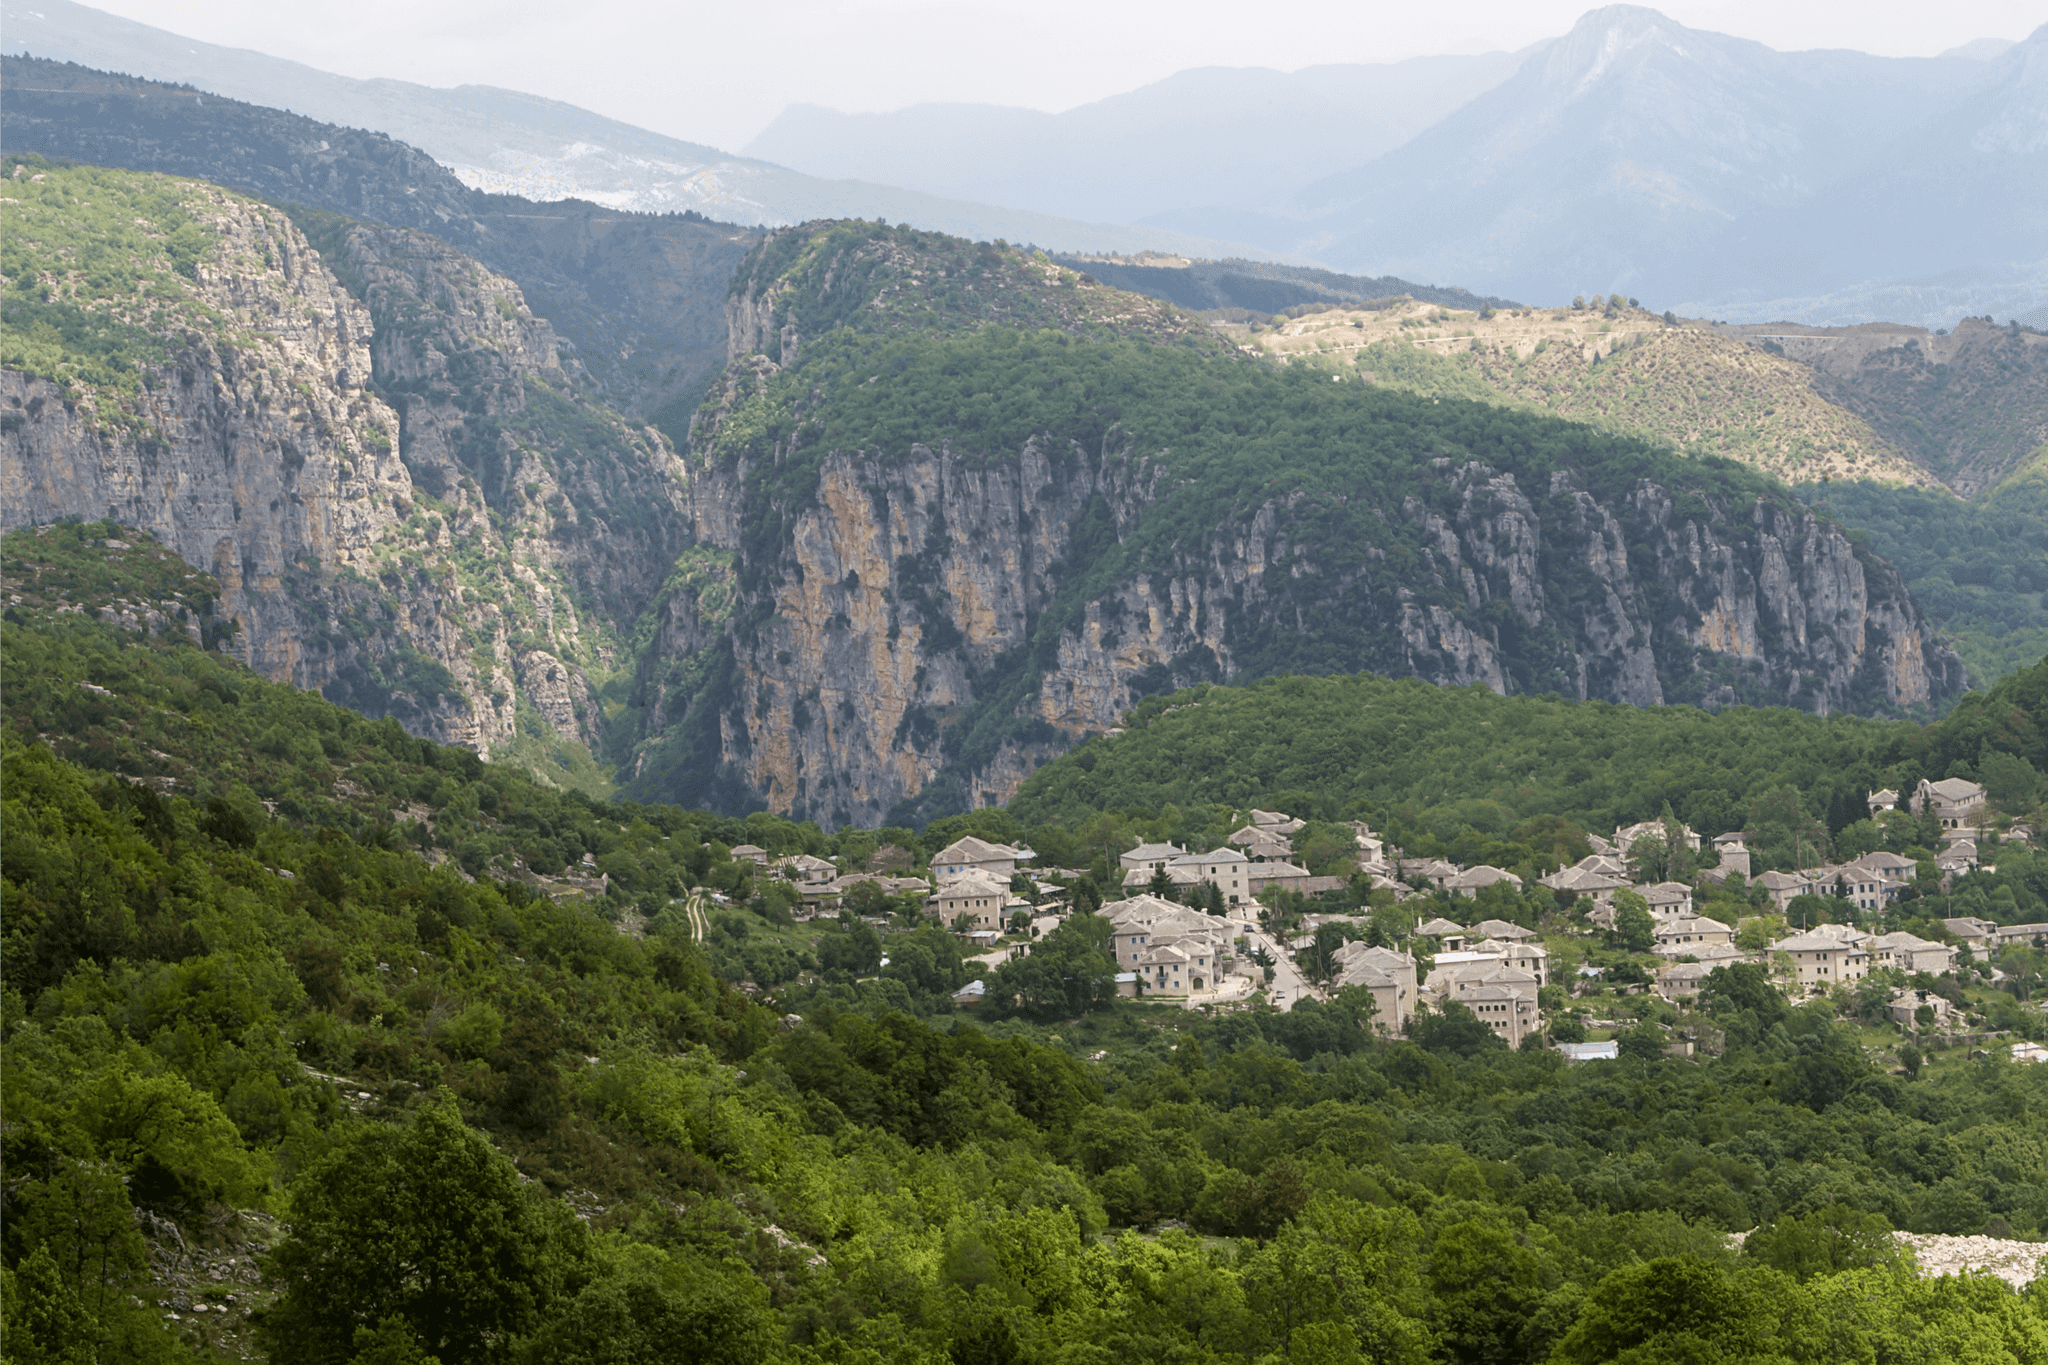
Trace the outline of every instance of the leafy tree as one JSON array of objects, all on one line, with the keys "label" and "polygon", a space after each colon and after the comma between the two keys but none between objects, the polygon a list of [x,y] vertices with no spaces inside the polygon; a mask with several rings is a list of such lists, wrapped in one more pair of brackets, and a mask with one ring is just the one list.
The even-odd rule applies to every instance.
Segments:
[{"label": "leafy tree", "polygon": [[1069,1016],[1085,1014],[1105,1006],[1115,998],[1116,963],[1109,945],[1111,926],[1097,916],[1076,914],[1036,943],[1029,954],[1002,964],[990,975],[989,995],[992,1005],[1014,998],[1022,1012],[1041,1016]]},{"label": "leafy tree", "polygon": [[1655,922],[1647,902],[1640,894],[1628,889],[1620,889],[1613,896],[1615,936],[1620,945],[1632,952],[1646,952],[1655,948]]},{"label": "leafy tree", "polygon": [[712,1365],[759,1365],[783,1336],[765,1286],[736,1261],[720,1265],[689,1257],[673,1257],[645,1244],[622,1247],[613,1253],[615,1264],[594,1278],[521,1345],[515,1360],[522,1365],[648,1365],[681,1359]]},{"label": "leafy tree", "polygon": [[1551,1359],[1563,1365],[1599,1365],[1618,1360],[1724,1362],[1762,1362],[1775,1356],[1770,1347],[1779,1316],[1774,1305],[1783,1304],[1795,1293],[1789,1281],[1769,1270],[1732,1275],[1710,1262],[1698,1258],[1665,1256],[1627,1266],[1610,1273],[1591,1291],[1579,1318],[1558,1343]]},{"label": "leafy tree", "polygon": [[1411,1019],[1409,1036],[1419,1046],[1429,1051],[1469,1057],[1491,1048],[1504,1048],[1505,1044],[1497,1033],[1461,1003],[1451,999],[1435,1012],[1418,1011]]},{"label": "leafy tree", "polygon": [[448,1365],[489,1358],[497,1342],[532,1329],[585,1272],[581,1225],[520,1184],[511,1162],[459,1119],[450,1098],[429,1102],[406,1127],[357,1126],[344,1132],[334,1148],[307,1169],[293,1187],[289,1215],[290,1234],[271,1251],[266,1270],[283,1288],[262,1328],[275,1360],[311,1365],[347,1361],[355,1354],[356,1331],[402,1318],[426,1350]]},{"label": "leafy tree", "polygon": [[1891,1236],[1890,1228],[1884,1217],[1837,1203],[1803,1216],[1785,1214],[1753,1232],[1743,1241],[1743,1255],[1792,1276],[1802,1283],[1821,1275],[1832,1275],[1844,1270],[1892,1265],[1899,1259],[1899,1245]]}]

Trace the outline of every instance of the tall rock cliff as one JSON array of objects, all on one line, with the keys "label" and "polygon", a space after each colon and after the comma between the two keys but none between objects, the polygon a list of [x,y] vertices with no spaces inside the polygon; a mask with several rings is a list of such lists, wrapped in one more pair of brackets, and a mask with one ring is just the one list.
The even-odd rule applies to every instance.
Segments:
[{"label": "tall rock cliff", "polygon": [[[1221,355],[1181,368],[1171,338],[1005,353],[983,325],[952,340],[854,340],[860,313],[839,305],[838,351],[820,360],[817,294],[742,274],[734,335],[781,354],[738,356],[692,432],[691,497],[699,542],[729,555],[731,603],[714,622],[687,593],[672,596],[652,653],[697,662],[670,684],[643,666],[643,702],[656,730],[696,716],[696,752],[779,810],[836,822],[911,818],[1004,800],[1035,766],[1082,736],[1112,727],[1139,696],[1199,681],[1351,670],[1636,704],[1790,704],[1814,711],[1902,712],[1941,704],[1962,689],[1961,663],[1927,626],[1895,572],[1765,478],[1722,461],[1693,459],[1541,417],[1310,381]],[[1024,436],[1004,441],[998,418],[974,413],[1002,376],[1044,394],[1094,382],[1127,398],[1105,425],[1099,399],[1015,417]],[[1193,409],[1177,436],[1156,436],[1118,418],[1135,403]]]},{"label": "tall rock cliff", "polygon": [[620,636],[688,540],[679,462],[665,440],[589,401],[581,374],[514,285],[423,234],[319,220],[334,269],[284,212],[198,182],[16,160],[1,205],[10,239],[4,270],[9,329],[0,377],[0,523],[8,527],[81,515],[144,528],[223,583],[222,607],[240,627],[232,646],[260,671],[489,754],[525,730],[595,743],[603,722],[586,675],[622,665]]}]

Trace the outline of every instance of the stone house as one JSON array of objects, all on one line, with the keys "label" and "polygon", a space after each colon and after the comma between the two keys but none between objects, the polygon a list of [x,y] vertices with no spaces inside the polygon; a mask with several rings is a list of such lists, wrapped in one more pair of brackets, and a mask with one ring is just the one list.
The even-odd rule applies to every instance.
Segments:
[{"label": "stone house", "polygon": [[1417,937],[1435,939],[1442,950],[1451,951],[1461,950],[1470,936],[1464,927],[1442,917],[1435,917],[1417,927],[1414,932]]},{"label": "stone house", "polygon": [[977,871],[1007,879],[1015,873],[1018,862],[1031,856],[1029,851],[984,841],[972,836],[964,836],[934,855],[931,861],[933,875],[942,878]]},{"label": "stone house", "polygon": [[942,879],[927,904],[928,910],[938,916],[942,924],[952,928],[964,914],[971,917],[971,929],[1000,931],[1010,898],[1008,877],[995,875],[979,870],[970,871]]},{"label": "stone house", "polygon": [[[1617,829],[1613,841],[1613,846],[1620,856],[1626,857],[1633,844],[1640,838],[1667,839],[1668,833],[1662,820],[1652,820]],[[1689,851],[1698,851],[1701,846],[1701,837],[1690,828],[1681,824],[1677,826],[1679,846]]]},{"label": "stone house", "polygon": [[1254,808],[1247,813],[1253,825],[1281,836],[1290,836],[1305,827],[1305,821],[1279,812],[1265,811]]},{"label": "stone house", "polygon": [[1726,876],[1738,873],[1746,878],[1751,874],[1751,855],[1741,832],[1732,832],[1715,837],[1712,843],[1720,859],[1718,871],[1722,874],[1721,879],[1725,880]]},{"label": "stone house", "polygon": [[1561,869],[1541,879],[1540,884],[1577,899],[1584,898],[1592,900],[1596,908],[1608,908],[1615,892],[1629,885],[1626,870],[1616,859],[1595,853],[1569,867]]},{"label": "stone house", "polygon": [[1535,1001],[1519,994],[1509,987],[1498,985],[1483,985],[1458,996],[1459,1003],[1463,1004],[1482,1022],[1488,1025],[1512,1048],[1519,1048],[1524,1037],[1540,1028],[1540,1018]]},{"label": "stone house", "polygon": [[1252,862],[1291,861],[1294,855],[1292,841],[1266,828],[1255,825],[1248,825],[1230,834],[1225,842],[1243,851],[1243,855]]},{"label": "stone house", "polygon": [[1696,916],[1664,920],[1656,926],[1656,951],[1665,955],[1696,955],[1703,947],[1732,945],[1734,931],[1730,926],[1708,917]]},{"label": "stone house", "polygon": [[1707,976],[1715,969],[1715,965],[1702,962],[1683,962],[1672,964],[1660,970],[1655,977],[1655,989],[1660,997],[1672,1003],[1697,997]]},{"label": "stone house", "polygon": [[1412,1015],[1418,988],[1415,959],[1407,954],[1354,941],[1343,945],[1336,954],[1337,971],[1333,979],[1333,988],[1362,987],[1370,992],[1375,1004],[1374,1030],[1391,1035],[1404,1033]]},{"label": "stone house", "polygon": [[1450,879],[1458,875],[1461,870],[1454,864],[1442,859],[1402,859],[1398,865],[1398,877],[1404,881],[1418,878],[1438,889],[1443,889]]},{"label": "stone house", "polygon": [[1304,884],[1312,878],[1307,869],[1290,863],[1247,864],[1245,868],[1246,880],[1250,895],[1254,898],[1269,885],[1307,892]]},{"label": "stone house", "polygon": [[1960,945],[1967,947],[1980,954],[1989,949],[1999,926],[1990,921],[1968,916],[1944,919],[1944,926]]},{"label": "stone house", "polygon": [[1770,897],[1777,911],[1784,914],[1793,899],[1812,890],[1812,884],[1803,877],[1776,871],[1766,871],[1755,878],[1752,884],[1762,888]]},{"label": "stone house", "polygon": [[1181,943],[1199,938],[1207,947],[1202,956],[1213,959],[1225,953],[1241,926],[1145,893],[1103,906],[1098,913],[1112,924],[1111,950],[1120,969],[1135,971],[1148,951],[1162,943]]},{"label": "stone house", "polygon": [[1490,939],[1512,944],[1532,942],[1540,937],[1536,932],[1516,924],[1498,919],[1488,918],[1471,927],[1471,934],[1480,939]]},{"label": "stone house", "polygon": [[1245,854],[1231,848],[1219,848],[1204,854],[1187,854],[1172,861],[1168,866],[1168,874],[1178,880],[1181,873],[1191,874],[1196,883],[1207,882],[1217,886],[1227,904],[1238,904],[1252,899],[1247,877],[1249,862]]},{"label": "stone house", "polygon": [[765,849],[748,843],[731,848],[730,855],[734,861],[742,861],[764,866],[768,863],[768,855]]},{"label": "stone house", "polygon": [[1901,797],[1898,791],[1891,789],[1883,789],[1868,793],[1867,806],[1872,819],[1885,812],[1898,809]]},{"label": "stone house", "polygon": [[1922,780],[1917,784],[1909,803],[1914,814],[1933,813],[1938,819],[1943,830],[1958,830],[1976,827],[1988,814],[1985,805],[1985,790],[1980,784],[1961,778],[1949,778],[1938,781]]},{"label": "stone house", "polygon": [[[1794,985],[1801,992],[1818,993],[1840,982],[1853,982],[1867,976],[1872,956],[1868,949],[1841,936],[1817,930],[1788,938],[1771,945],[1770,952],[1774,959],[1780,952],[1790,957],[1794,970]],[[1821,926],[1826,929],[1840,926]]]},{"label": "stone house", "polygon": [[1170,843],[1145,843],[1120,855],[1119,864],[1128,882],[1128,873],[1135,869],[1142,869],[1148,877],[1152,871],[1164,868],[1174,860],[1185,855],[1187,850]]},{"label": "stone house", "polygon": [[1892,968],[1910,973],[1927,972],[1937,975],[1953,970],[1957,950],[1949,945],[1929,941],[1902,931],[1880,936],[1869,943],[1873,969]]},{"label": "stone house", "polygon": [[1156,940],[1145,947],[1131,965],[1147,995],[1197,997],[1215,993],[1219,973],[1215,948],[1205,937],[1187,936]]},{"label": "stone house", "polygon": [[1666,881],[1658,883],[1642,885],[1634,888],[1646,901],[1653,919],[1660,921],[1691,916],[1696,912],[1691,888],[1681,883]]},{"label": "stone house", "polygon": [[775,866],[785,879],[800,886],[815,886],[834,880],[838,870],[832,862],[806,854],[800,854],[779,860]]},{"label": "stone house", "polygon": [[1893,994],[1889,1006],[1890,1016],[1894,1023],[1907,1028],[1921,1027],[1916,1017],[1918,1010],[1924,1007],[1933,1011],[1932,1027],[1944,1027],[1951,1021],[1953,1009],[1950,1001],[1932,991],[1916,989],[1903,989]]},{"label": "stone house", "polygon": [[1504,882],[1511,884],[1518,892],[1523,886],[1522,878],[1491,865],[1480,865],[1462,871],[1446,880],[1445,888],[1454,894],[1474,898],[1480,890],[1486,887]]}]

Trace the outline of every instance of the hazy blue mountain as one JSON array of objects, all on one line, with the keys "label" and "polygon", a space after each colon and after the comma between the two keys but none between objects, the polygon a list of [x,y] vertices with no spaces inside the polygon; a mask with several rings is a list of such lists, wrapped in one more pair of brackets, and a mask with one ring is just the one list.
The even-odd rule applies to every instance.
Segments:
[{"label": "hazy blue mountain", "polygon": [[1685,28],[1646,8],[1617,6],[1593,12],[1505,81],[1398,149],[1301,192],[1297,236],[1263,238],[1342,267],[1457,280],[1468,286],[1539,299],[1615,290],[1707,311],[1716,304],[1879,292],[1887,285],[1963,270],[2012,284],[2040,274],[2030,266],[2048,254],[2048,176],[2043,167],[2043,57],[2048,28],[1993,58],[1888,59],[1841,51],[1781,53],[1747,41]]},{"label": "hazy blue mountain", "polygon": [[722,221],[753,225],[790,223],[828,217],[883,218],[974,238],[1001,237],[1069,250],[1172,251],[1212,256],[1244,253],[1248,246],[1150,226],[1068,221],[1044,210],[999,208],[881,184],[824,180],[769,163],[651,132],[559,101],[483,85],[442,89],[394,80],[357,80],[248,50],[207,44],[65,0],[4,0],[4,49],[195,88],[327,122],[381,132],[423,149],[473,188],[543,200],[579,198],[614,208],[656,213],[692,210]]},{"label": "hazy blue mountain", "polygon": [[1220,206],[1246,208],[1285,201],[1303,184],[1395,148],[1514,73],[1526,53],[1425,57],[1393,64],[1316,66],[1289,74],[1264,68],[1201,68],[1061,113],[985,105],[928,103],[886,113],[849,114],[809,104],[792,105],[745,148],[747,152],[818,176],[879,181],[939,194],[1098,220],[1128,222]]}]

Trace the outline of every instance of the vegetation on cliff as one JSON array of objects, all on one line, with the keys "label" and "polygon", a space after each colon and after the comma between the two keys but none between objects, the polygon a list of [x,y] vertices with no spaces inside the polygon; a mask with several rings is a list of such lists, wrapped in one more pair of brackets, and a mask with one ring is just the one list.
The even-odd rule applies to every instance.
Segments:
[{"label": "vegetation on cliff", "polygon": [[[812,680],[781,672],[798,652],[778,635],[774,663],[747,654],[805,574],[791,537],[815,517],[820,475],[830,460],[850,460],[870,486],[927,451],[967,473],[1047,459],[1056,486],[1102,489],[1079,514],[1031,531],[1061,556],[1022,636],[988,659],[963,650],[963,623],[935,593],[937,573],[959,574],[945,542],[896,548],[889,621],[919,623],[922,676],[952,677],[960,653],[969,687],[915,706],[903,728],[940,769],[896,804],[889,818],[909,822],[976,805],[995,765],[1046,756],[1080,730],[1055,732],[1038,697],[1099,615],[1104,649],[1118,649],[1134,584],[1170,585],[1202,622],[1176,620],[1173,642],[1116,671],[1115,686],[1131,697],[1190,683],[1366,669],[1454,682],[1481,676],[1512,692],[1899,711],[1912,705],[1867,650],[1826,697],[1795,697],[1780,640],[1716,647],[1700,619],[1766,578],[1766,536],[1827,550],[1831,525],[1797,520],[1801,506],[1784,486],[1744,464],[1488,401],[1403,391],[1310,366],[1274,367],[1193,345],[1174,327],[1112,327],[1095,313],[1071,309],[1045,329],[1025,306],[992,305],[1037,268],[1025,253],[842,224],[791,230],[766,240],[735,283],[736,345],[765,348],[772,360],[740,360],[689,433],[720,506],[738,511],[730,537],[741,598],[732,625],[740,675],[694,714],[699,754],[717,729],[722,756],[743,766],[749,689],[785,684],[808,696]],[[1894,634],[1925,633],[1895,576],[1874,556],[1850,546],[1831,568],[1802,563],[1797,575],[1859,572]],[[1945,705],[1962,671],[1931,639],[1928,658],[1924,704]],[[1706,583],[1688,537],[1725,547],[1728,579]],[[1600,580],[1610,538],[1626,548],[1625,584]],[[818,797],[800,811],[843,820],[834,798]],[[984,288],[972,293],[955,280],[970,255]],[[770,800],[789,809],[796,775],[783,773]],[[705,785],[635,792],[700,800]],[[810,789],[844,787],[839,774],[810,774]],[[1756,610],[1759,622],[1787,614],[1787,601]]]},{"label": "vegetation on cliff", "polygon": [[1939,492],[1862,483],[1833,483],[1800,491],[1869,538],[1871,546],[1898,567],[1928,617],[1954,636],[1974,684],[1983,687],[2048,653],[2048,446],[2042,447],[1979,498],[1968,503]]}]

